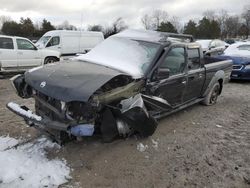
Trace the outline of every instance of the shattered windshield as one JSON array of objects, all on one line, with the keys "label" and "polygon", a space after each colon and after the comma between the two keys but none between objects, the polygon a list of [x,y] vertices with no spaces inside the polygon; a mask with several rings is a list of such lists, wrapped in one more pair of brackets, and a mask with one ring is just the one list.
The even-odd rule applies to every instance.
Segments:
[{"label": "shattered windshield", "polygon": [[150,65],[157,53],[160,47],[160,44],[149,42],[134,40],[126,38],[114,37],[110,37],[90,51],[89,53],[79,56],[77,59],[103,65],[109,67],[114,68],[127,73],[135,77],[140,77],[145,74],[146,70],[148,69]]}]

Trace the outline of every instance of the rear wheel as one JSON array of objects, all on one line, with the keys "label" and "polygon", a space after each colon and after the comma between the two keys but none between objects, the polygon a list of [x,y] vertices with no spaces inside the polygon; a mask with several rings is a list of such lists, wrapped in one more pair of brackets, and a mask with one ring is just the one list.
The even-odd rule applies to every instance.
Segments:
[{"label": "rear wheel", "polygon": [[201,102],[205,105],[209,106],[215,104],[216,104],[218,96],[219,96],[220,92],[220,85],[218,82],[214,84],[210,91],[206,96],[204,100]]},{"label": "rear wheel", "polygon": [[53,63],[59,60],[55,59],[57,58],[51,57],[47,57],[44,62],[44,64],[48,64]]}]

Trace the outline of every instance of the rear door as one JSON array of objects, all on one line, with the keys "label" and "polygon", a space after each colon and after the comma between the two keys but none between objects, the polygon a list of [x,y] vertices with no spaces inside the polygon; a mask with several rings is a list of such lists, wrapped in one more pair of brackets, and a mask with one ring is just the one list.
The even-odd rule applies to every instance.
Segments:
[{"label": "rear door", "polygon": [[187,85],[186,90],[184,96],[184,101],[182,102],[186,102],[199,98],[201,95],[201,93],[205,79],[205,69],[201,62],[200,53],[199,48],[188,48],[187,51],[188,55],[187,78]]},{"label": "rear door", "polygon": [[5,71],[17,70],[18,63],[17,62],[17,53],[14,47],[13,39],[9,37],[0,37],[0,62],[2,65],[2,69],[7,70]]},{"label": "rear door", "polygon": [[187,81],[186,76],[184,70],[186,66],[185,49],[183,46],[175,46],[170,49],[170,50],[165,52],[165,54],[161,60],[159,61],[161,61],[158,68],[169,69],[170,73],[169,78],[153,81],[155,82],[150,83],[152,86],[156,88],[153,94],[153,95],[158,96],[164,99],[173,107],[180,105],[182,103]]},{"label": "rear door", "polygon": [[43,60],[41,57],[41,53],[29,40],[21,38],[16,38],[17,47],[17,51],[18,65],[19,70],[26,70],[33,67],[41,65]]}]

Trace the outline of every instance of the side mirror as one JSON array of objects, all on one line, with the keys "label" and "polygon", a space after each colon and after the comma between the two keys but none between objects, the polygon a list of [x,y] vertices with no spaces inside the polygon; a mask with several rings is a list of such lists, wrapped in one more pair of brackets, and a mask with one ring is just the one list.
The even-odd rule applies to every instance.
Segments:
[{"label": "side mirror", "polygon": [[157,73],[156,77],[159,81],[160,80],[169,78],[170,74],[170,69],[166,68],[158,68],[157,72],[156,75]]}]

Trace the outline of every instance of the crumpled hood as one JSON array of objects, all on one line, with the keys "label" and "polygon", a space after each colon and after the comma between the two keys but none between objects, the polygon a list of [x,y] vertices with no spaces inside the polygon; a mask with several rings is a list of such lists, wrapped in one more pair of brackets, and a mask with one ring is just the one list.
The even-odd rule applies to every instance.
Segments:
[{"label": "crumpled hood", "polygon": [[102,66],[85,62],[75,61],[71,61],[62,63],[50,64],[43,67],[38,67],[30,70],[25,73],[25,81],[31,86],[35,89],[44,94],[51,97],[65,102],[74,101],[87,101],[92,94],[103,85],[110,80],[115,77],[119,75],[124,75],[124,73]]}]

